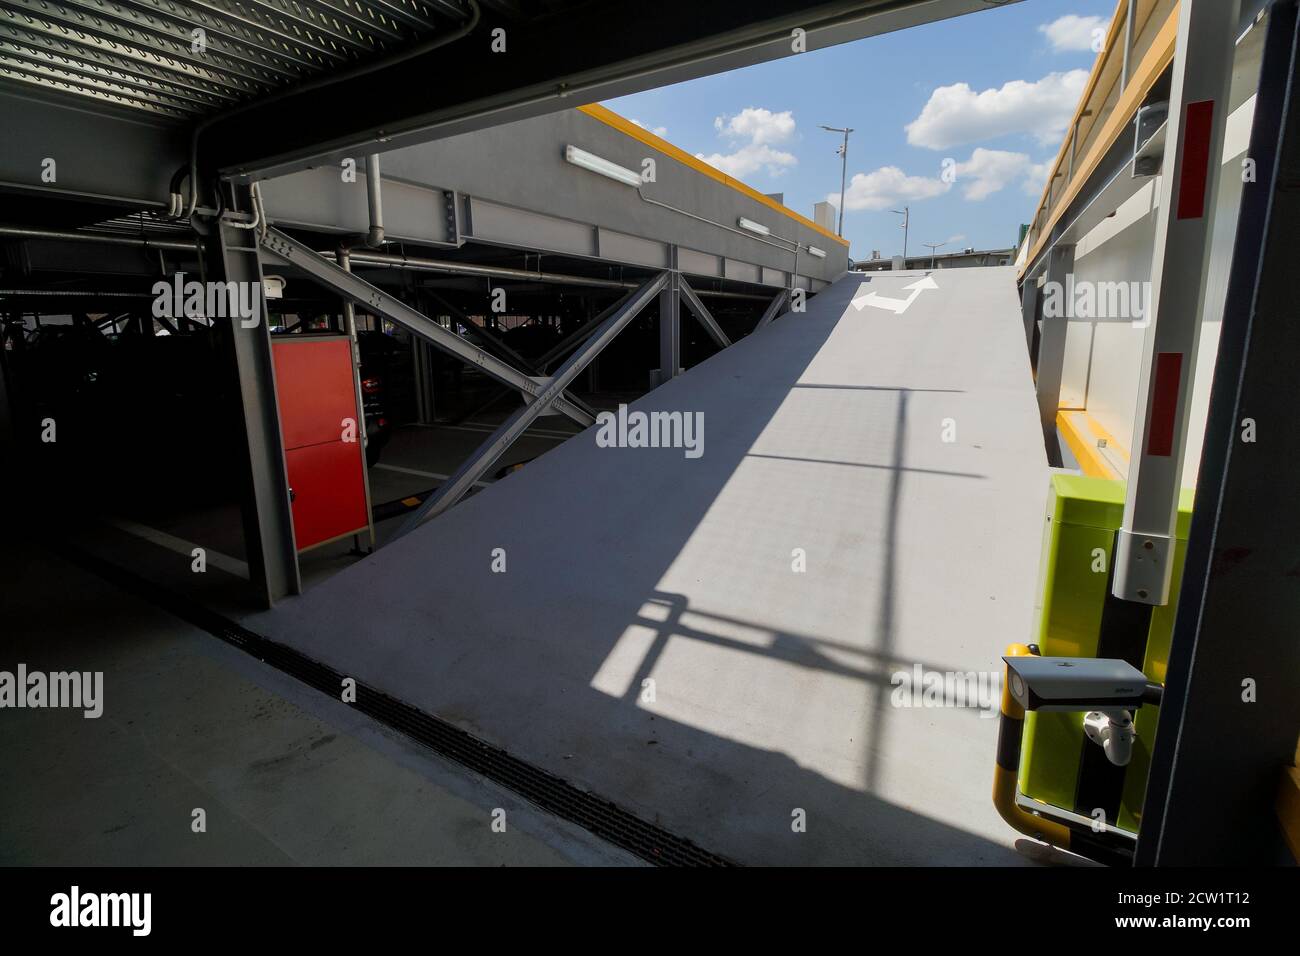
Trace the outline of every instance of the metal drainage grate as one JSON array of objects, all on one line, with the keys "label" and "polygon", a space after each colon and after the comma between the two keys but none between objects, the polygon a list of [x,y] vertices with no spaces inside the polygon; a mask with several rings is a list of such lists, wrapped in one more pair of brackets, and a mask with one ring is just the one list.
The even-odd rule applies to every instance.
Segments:
[{"label": "metal drainage grate", "polygon": [[[542,809],[579,826],[610,843],[658,866],[733,866],[731,862],[638,817],[612,803],[481,740],[443,720],[358,681],[356,703],[349,705],[439,754],[512,791]],[[328,666],[282,644],[278,644],[185,597],[122,568],[103,561],[74,546],[64,544],[62,552],[71,562],[134,594],[337,700],[344,675]]]}]

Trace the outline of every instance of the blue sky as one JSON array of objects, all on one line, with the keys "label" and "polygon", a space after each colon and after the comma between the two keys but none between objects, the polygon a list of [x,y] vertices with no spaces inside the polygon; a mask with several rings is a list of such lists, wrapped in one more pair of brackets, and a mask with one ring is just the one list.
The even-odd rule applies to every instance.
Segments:
[{"label": "blue sky", "polygon": [[1095,30],[1108,26],[1115,0],[1029,0],[1006,7],[826,49],[812,51],[741,70],[611,100],[606,105],[763,192],[783,192],[786,206],[810,216],[814,202],[830,198],[838,204],[840,181],[839,135],[820,130],[820,124],[852,128],[848,166],[849,186],[844,229],[855,257],[902,253],[901,217],[889,211],[905,204],[912,210],[908,254],[924,253],[923,242],[950,242],[940,251],[1011,246],[1021,223],[1028,221],[1094,59]]}]

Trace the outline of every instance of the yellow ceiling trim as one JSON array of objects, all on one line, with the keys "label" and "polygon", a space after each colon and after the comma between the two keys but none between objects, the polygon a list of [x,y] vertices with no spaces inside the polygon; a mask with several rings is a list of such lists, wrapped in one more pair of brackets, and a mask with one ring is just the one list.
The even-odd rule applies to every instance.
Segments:
[{"label": "yellow ceiling trim", "polygon": [[599,104],[590,104],[577,108],[583,113],[694,169],[702,174],[755,200],[844,246],[849,247],[848,241],[740,181],[733,178],[685,151]]}]

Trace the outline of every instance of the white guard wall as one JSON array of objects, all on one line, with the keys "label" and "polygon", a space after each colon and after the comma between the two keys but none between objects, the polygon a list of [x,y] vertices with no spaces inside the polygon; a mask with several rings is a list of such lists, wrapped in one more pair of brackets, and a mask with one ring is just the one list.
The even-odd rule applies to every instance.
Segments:
[{"label": "white guard wall", "polygon": [[[1104,457],[1125,477],[1131,446],[1145,330],[1127,317],[1097,319],[1072,319],[1068,326],[1060,404],[1063,410],[1086,410],[1090,418],[1114,440]],[[1213,250],[1194,374],[1187,444],[1184,453],[1184,486],[1194,487],[1207,415],[1210,389],[1243,184],[1243,163],[1247,149],[1255,99],[1253,95],[1229,116],[1213,223]],[[1074,282],[1150,282],[1160,177],[1154,177],[1144,187],[1083,238],[1075,249]],[[1142,297],[1143,313],[1148,304],[1145,290]]]}]

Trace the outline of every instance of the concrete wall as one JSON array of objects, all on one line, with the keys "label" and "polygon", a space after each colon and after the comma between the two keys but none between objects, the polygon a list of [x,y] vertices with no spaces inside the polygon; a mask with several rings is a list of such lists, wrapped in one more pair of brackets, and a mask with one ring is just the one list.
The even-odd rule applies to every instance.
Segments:
[{"label": "concrete wall", "polygon": [[[740,216],[766,224],[775,235],[825,250],[825,259],[799,254],[797,285],[818,289],[847,270],[848,248],[823,233],[576,109],[390,152],[380,157],[386,191],[391,181],[403,184],[402,200],[385,202],[386,225],[394,238],[445,242],[448,236],[443,215],[434,211],[446,190],[457,193],[465,239],[658,268],[667,265],[669,246],[678,245],[682,271],[778,286],[788,286],[796,254],[787,246],[734,230]],[[357,183],[342,184],[336,168],[321,168],[266,182],[263,188],[269,213],[278,220],[320,227],[334,221],[342,231],[359,231],[365,226],[365,168],[359,156]],[[639,172],[646,157],[655,160],[656,181],[643,185],[641,195],[691,213],[699,219],[643,201],[637,190],[564,161],[566,143]]]},{"label": "concrete wall", "polygon": [[[1145,330],[1126,318],[1071,321],[1068,328],[1060,405],[1066,409],[1084,409],[1128,453],[1131,449]],[[1212,256],[1195,366],[1187,444],[1184,455],[1184,486],[1194,487],[1208,408],[1209,396],[1242,189],[1241,165],[1247,148],[1254,103],[1253,96],[1231,114],[1228,123],[1213,223]],[[1075,282],[1150,281],[1159,191],[1159,177],[1155,177],[1076,245]]]}]

